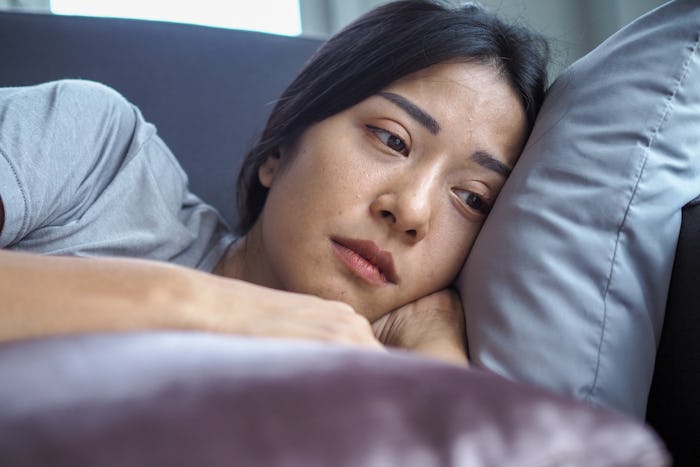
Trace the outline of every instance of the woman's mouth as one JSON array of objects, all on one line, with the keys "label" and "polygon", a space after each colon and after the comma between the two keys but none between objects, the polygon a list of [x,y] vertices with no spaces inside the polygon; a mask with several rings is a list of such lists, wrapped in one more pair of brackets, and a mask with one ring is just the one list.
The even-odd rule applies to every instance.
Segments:
[{"label": "woman's mouth", "polygon": [[351,272],[371,285],[380,286],[390,283],[398,284],[399,279],[394,266],[393,258],[390,252],[383,250],[373,242],[368,240],[357,240],[338,238],[333,238],[332,241],[333,250],[336,255],[348,268]]}]

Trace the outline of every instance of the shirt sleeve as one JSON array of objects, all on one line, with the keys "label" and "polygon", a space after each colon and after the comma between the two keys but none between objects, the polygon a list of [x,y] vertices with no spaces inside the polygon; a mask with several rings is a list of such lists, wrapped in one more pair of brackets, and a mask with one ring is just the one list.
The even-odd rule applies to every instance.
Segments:
[{"label": "shirt sleeve", "polygon": [[62,80],[29,87],[0,88],[0,198],[4,204],[5,220],[0,236],[0,248],[11,246],[41,227],[60,224],[79,216],[93,202],[123,165],[128,163],[135,125],[135,108],[119,94],[107,86],[88,81],[74,80]]}]

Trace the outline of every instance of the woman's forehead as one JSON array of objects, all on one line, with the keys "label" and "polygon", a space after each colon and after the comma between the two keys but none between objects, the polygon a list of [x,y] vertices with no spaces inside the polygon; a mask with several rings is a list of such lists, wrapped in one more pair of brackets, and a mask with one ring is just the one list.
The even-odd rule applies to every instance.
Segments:
[{"label": "woman's forehead", "polygon": [[418,71],[392,83],[378,94],[388,93],[398,95],[431,114],[442,124],[477,121],[495,121],[505,118],[514,113],[524,113],[518,94],[495,66],[469,62],[439,64]]},{"label": "woman's forehead", "polygon": [[503,81],[502,74],[495,64],[477,62],[475,61],[455,61],[435,64],[408,74],[396,80],[386,87],[391,88],[404,85],[411,83],[434,83],[451,82],[460,83],[465,85],[475,81],[490,81],[495,83]]}]

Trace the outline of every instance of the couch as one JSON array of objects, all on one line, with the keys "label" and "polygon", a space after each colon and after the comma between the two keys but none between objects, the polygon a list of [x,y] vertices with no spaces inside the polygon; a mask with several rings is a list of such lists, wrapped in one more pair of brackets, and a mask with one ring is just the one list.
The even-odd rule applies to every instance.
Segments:
[{"label": "couch", "polygon": [[[283,342],[173,333],[74,336],[0,345],[0,376],[13,379],[0,393],[0,464],[103,465],[231,465],[306,465],[536,465],[560,465],[663,465],[668,459],[654,432],[663,440],[678,465],[689,465],[700,456],[700,345],[695,337],[700,333],[698,266],[700,262],[700,206],[685,207],[646,420],[653,431],[613,411],[595,408],[523,384],[506,381],[484,369],[466,370],[396,352],[381,357],[313,343]],[[147,21],[8,13],[0,13],[0,86],[28,85],[61,78],[83,78],[108,84],[138,105],[179,159],[189,177],[191,190],[218,208],[228,222],[235,222],[235,175],[241,158],[261,127],[274,99],[318,46],[319,40]],[[291,374],[296,369],[306,377],[301,386]],[[34,389],[37,397],[17,397]]]}]

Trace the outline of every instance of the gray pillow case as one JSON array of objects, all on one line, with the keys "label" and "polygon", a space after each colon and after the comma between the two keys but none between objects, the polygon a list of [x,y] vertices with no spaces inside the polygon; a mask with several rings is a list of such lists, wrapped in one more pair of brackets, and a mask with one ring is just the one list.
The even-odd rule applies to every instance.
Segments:
[{"label": "gray pillow case", "polygon": [[519,163],[507,182],[476,243],[458,281],[466,312],[470,355],[473,361],[508,377],[529,382],[643,418],[652,375],[683,206],[700,193],[700,61],[698,55],[698,37],[700,33],[700,4],[695,0],[670,2],[633,22],[570,67],[554,82]]}]

